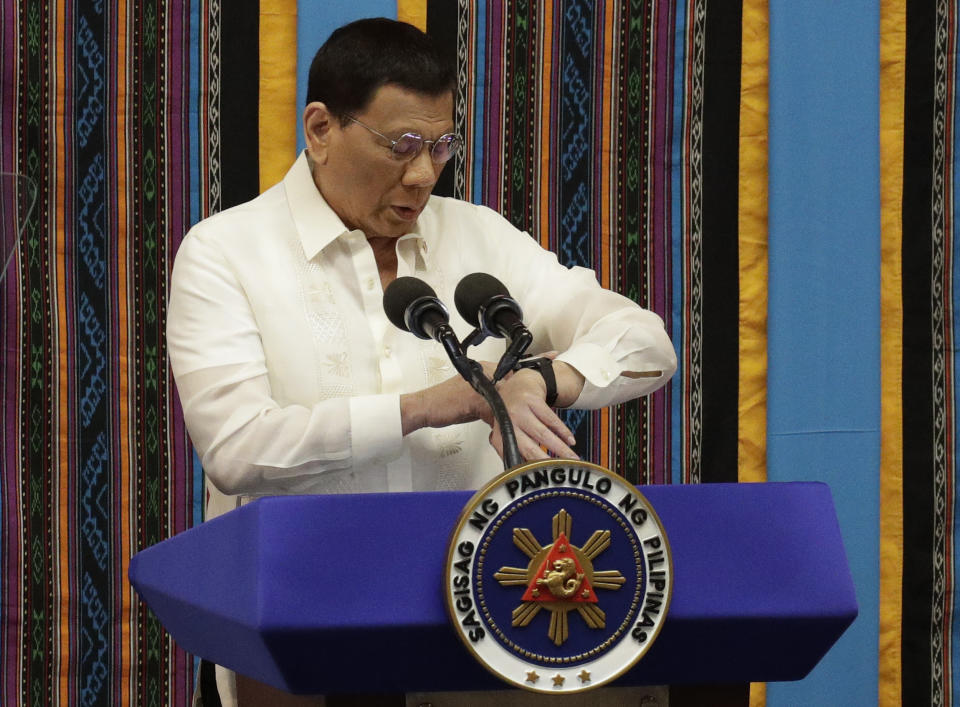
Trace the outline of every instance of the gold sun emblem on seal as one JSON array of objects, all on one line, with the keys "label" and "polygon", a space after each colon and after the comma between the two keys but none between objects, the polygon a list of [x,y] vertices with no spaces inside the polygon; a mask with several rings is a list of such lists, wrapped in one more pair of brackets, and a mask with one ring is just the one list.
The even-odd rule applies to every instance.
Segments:
[{"label": "gold sun emblem on seal", "polygon": [[553,543],[543,547],[528,528],[514,528],[513,533],[513,544],[531,559],[526,568],[502,567],[493,576],[503,586],[526,586],[522,602],[512,613],[512,627],[525,627],[543,608],[552,612],[547,636],[559,647],[567,640],[569,632],[568,613],[576,609],[589,628],[600,629],[605,628],[606,614],[599,606],[595,590],[617,590],[626,582],[619,570],[594,571],[593,560],[611,545],[611,533],[607,530],[598,530],[579,548],[569,542],[572,532],[572,518],[566,510],[562,510],[552,518]]}]

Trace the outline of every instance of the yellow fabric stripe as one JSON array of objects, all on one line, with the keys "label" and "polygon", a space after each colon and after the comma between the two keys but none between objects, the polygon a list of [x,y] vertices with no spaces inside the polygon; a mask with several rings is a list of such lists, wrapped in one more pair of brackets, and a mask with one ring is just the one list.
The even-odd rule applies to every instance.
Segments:
[{"label": "yellow fabric stripe", "polygon": [[[615,169],[614,162],[615,149],[612,144],[614,135],[613,118],[614,110],[612,88],[618,78],[613,75],[615,42],[620,39],[617,23],[619,9],[612,2],[605,6],[602,26],[603,38],[603,64],[601,84],[602,116],[601,120],[600,143],[601,163],[600,168],[601,188],[599,196],[601,204],[600,216],[602,227],[601,248],[598,277],[601,285],[605,288],[611,287],[613,265],[611,258],[611,243],[614,237],[615,216],[614,211],[615,206],[613,196],[616,185],[614,174]],[[606,439],[602,439],[603,449],[608,449]],[[606,415],[606,408],[602,413]]]},{"label": "yellow fabric stripe", "polygon": [[259,182],[261,192],[279,181],[296,159],[296,128],[299,115],[296,103],[297,0],[260,0],[259,53]]},{"label": "yellow fabric stripe", "polygon": [[[34,607],[33,621],[50,625],[50,653],[48,657],[51,673],[48,696],[52,699],[58,695],[61,704],[69,704],[69,667],[80,662],[80,641],[71,642],[71,608],[81,612],[82,598],[70,582],[70,560],[77,545],[70,536],[70,493],[74,479],[79,476],[80,469],[73,470],[68,462],[71,451],[71,434],[79,427],[70,405],[70,359],[68,347],[70,336],[68,326],[72,313],[67,305],[68,270],[75,280],[77,271],[70,259],[72,255],[67,243],[68,217],[67,168],[72,165],[65,136],[71,134],[73,127],[68,102],[68,77],[74,73],[65,58],[73,38],[66,24],[66,3],[59,0],[47,29],[51,34],[47,67],[51,80],[45,111],[46,130],[53,128],[53,135],[47,137],[52,164],[40,167],[56,177],[51,189],[56,209],[50,214],[47,236],[53,244],[53,260],[48,271],[54,278],[46,285],[50,299],[49,311],[43,315],[50,327],[52,348],[57,352],[56,370],[52,370],[49,390],[51,435],[50,463],[51,489],[50,508],[54,514],[47,528],[51,535],[47,560],[53,585],[50,617],[38,618]],[[23,568],[35,566],[24,562]],[[25,559],[28,548],[24,547]]]},{"label": "yellow fabric stripe", "polygon": [[[739,140],[739,208],[738,212],[739,252],[739,355],[740,371],[738,391],[738,479],[744,482],[766,481],[766,408],[767,340],[766,334],[768,267],[767,211],[768,121],[768,37],[769,15],[766,0],[744,0],[742,24],[742,53]],[[763,707],[766,703],[765,683],[753,683],[750,687],[750,707]]]},{"label": "yellow fabric stripe", "polygon": [[[614,237],[615,209],[613,196],[615,185],[614,149],[612,145],[613,134],[614,110],[611,87],[615,85],[616,77],[611,75],[614,64],[615,42],[620,38],[617,17],[618,8],[612,2],[604,7],[605,13],[603,18],[604,46],[602,84],[603,88],[602,97],[603,102],[600,140],[601,144],[601,222],[602,226],[601,249],[599,264],[599,276],[601,285],[606,288],[610,288],[614,269],[611,259],[611,245]],[[600,411],[600,444],[601,456],[597,462],[605,468],[611,468],[610,450],[611,426],[611,411],[606,407]],[[627,469],[619,469],[615,473],[625,474]]]},{"label": "yellow fabric stripe", "polygon": [[[128,117],[135,114],[132,104],[135,91],[124,91],[122,96],[117,96],[116,113],[116,136],[117,222],[120,227],[116,235],[117,288],[117,351],[122,352],[116,361],[120,389],[117,393],[119,432],[117,441],[120,451],[115,463],[119,466],[121,507],[119,520],[121,577],[128,577],[130,559],[137,550],[136,514],[131,473],[135,451],[131,449],[131,405],[135,403],[135,384],[130,378],[135,368],[135,355],[128,334],[131,328],[129,299],[135,287],[127,258],[135,228],[130,218],[134,210],[127,207],[136,202],[129,190],[132,186],[131,146],[127,141]],[[133,656],[138,637],[137,611],[139,602],[131,585],[125,582],[120,598],[123,627],[120,633],[121,674],[128,677],[135,670]],[[136,13],[130,2],[118,2],[116,6],[117,47],[116,52],[116,86],[127,86],[128,68],[132,62],[132,34],[127,23]],[[134,680],[123,680],[123,702],[135,700]],[[167,239],[166,267],[172,265],[171,240]]]},{"label": "yellow fabric stripe", "polygon": [[550,31],[553,26],[555,8],[552,3],[542,3],[539,8],[537,40],[537,55],[539,80],[535,85],[537,109],[533,119],[535,124],[539,124],[539,137],[538,160],[533,161],[539,163],[539,184],[535,191],[535,199],[539,206],[539,221],[532,228],[542,247],[549,250],[551,202],[544,196],[549,194],[550,178],[552,174],[550,144],[553,136],[554,118],[550,109],[550,101],[553,89],[552,81],[553,59],[556,55],[556,48],[553,44],[554,34]]},{"label": "yellow fabric stripe", "polygon": [[397,5],[397,16],[398,20],[411,24],[417,27],[422,31],[426,32],[427,28],[427,15],[426,0],[398,0]]},{"label": "yellow fabric stripe", "polygon": [[768,74],[768,11],[766,0],[745,0],[743,5],[741,90],[739,140],[739,347],[740,374],[738,408],[739,412],[738,447],[739,481],[766,481],[766,377],[767,373],[766,332],[768,266],[767,261],[767,164]]},{"label": "yellow fabric stripe", "polygon": [[878,705],[901,705],[901,635],[902,601],[901,589],[903,558],[902,441],[902,275],[901,262],[902,230],[901,213],[903,169],[905,37],[905,3],[901,0],[882,0],[880,10],[880,115],[881,241],[881,412],[880,534],[879,679]]}]

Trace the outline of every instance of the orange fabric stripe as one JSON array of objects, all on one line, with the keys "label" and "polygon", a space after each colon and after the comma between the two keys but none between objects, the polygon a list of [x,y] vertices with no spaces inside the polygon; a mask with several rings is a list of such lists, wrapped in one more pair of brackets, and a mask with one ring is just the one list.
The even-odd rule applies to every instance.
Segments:
[{"label": "orange fabric stripe", "polygon": [[68,371],[66,290],[67,284],[66,214],[68,205],[67,190],[67,141],[61,138],[66,135],[69,117],[65,91],[68,63],[65,59],[72,40],[64,21],[66,8],[64,0],[58,0],[48,28],[55,51],[51,73],[54,116],[50,120],[54,133],[47,136],[52,144],[52,170],[55,174],[54,195],[55,208],[50,215],[48,237],[52,240],[53,280],[48,286],[51,299],[50,308],[54,312],[53,347],[57,350],[58,362],[52,376],[50,395],[57,396],[51,424],[58,434],[51,453],[52,468],[50,472],[53,482],[51,505],[58,517],[51,520],[50,532],[55,533],[49,548],[52,571],[57,577],[58,586],[53,587],[51,620],[56,622],[51,631],[54,643],[51,647],[52,675],[51,695],[58,694],[62,703],[67,705],[68,695],[69,669],[63,669],[80,662],[71,660],[70,610],[72,604],[80,605],[70,593],[69,559],[73,545],[69,530],[69,509],[68,498],[73,483],[67,462],[71,435],[76,423],[70,416],[68,389],[69,378]]},{"label": "orange fabric stripe", "polygon": [[[117,215],[118,231],[116,237],[118,276],[117,302],[118,332],[117,352],[118,378],[121,388],[117,395],[119,426],[119,465],[121,510],[120,525],[120,550],[121,577],[127,578],[130,558],[137,549],[130,531],[133,520],[131,509],[131,462],[129,414],[130,404],[128,330],[129,326],[127,256],[129,227],[127,222],[128,184],[128,171],[126,133],[126,117],[130,112],[129,99],[132,92],[124,91],[116,107],[117,129],[116,133]],[[124,581],[121,596],[120,614],[123,618],[121,625],[119,653],[121,657],[121,674],[128,677],[131,673],[132,627],[136,626],[136,609],[138,605],[132,586]],[[117,43],[117,86],[126,86],[128,57],[127,2],[118,2],[116,11]],[[132,700],[132,681],[124,680],[123,687],[127,699]]]},{"label": "orange fabric stripe", "polygon": [[606,3],[603,21],[604,47],[602,72],[600,82],[602,94],[601,145],[601,187],[600,191],[601,207],[601,223],[603,227],[601,242],[600,272],[598,276],[603,287],[610,288],[613,265],[610,260],[611,256],[610,242],[619,235],[613,232],[615,225],[613,221],[614,213],[612,195],[614,187],[612,176],[615,167],[612,163],[612,138],[615,126],[612,121],[611,87],[615,78],[612,74],[613,62],[613,49],[616,40],[614,34],[616,22],[615,3]]},{"label": "orange fabric stripe", "polygon": [[539,11],[540,17],[538,24],[538,56],[540,80],[535,83],[539,98],[536,119],[540,127],[539,188],[534,196],[539,198],[540,209],[539,232],[535,236],[543,247],[549,249],[549,226],[551,218],[551,204],[543,195],[549,194],[549,185],[551,176],[550,155],[550,146],[552,138],[550,102],[553,90],[552,77],[554,51],[552,43],[553,37],[552,33],[554,8],[552,3],[542,3]]},{"label": "orange fabric stripe", "polygon": [[881,216],[881,404],[880,537],[880,563],[878,703],[881,707],[901,705],[901,668],[903,536],[902,340],[903,323],[901,250],[902,246],[901,210],[903,185],[903,175],[905,36],[905,6],[902,0],[882,0],[880,7],[880,138]]},{"label": "orange fabric stripe", "polygon": [[[613,86],[613,52],[616,40],[615,31],[617,20],[615,3],[608,3],[604,6],[605,12],[603,22],[604,43],[603,66],[600,85],[605,90],[602,95],[601,144],[600,188],[602,233],[598,277],[602,286],[609,289],[611,285],[614,265],[611,261],[611,242],[620,235],[615,233],[613,193],[614,189],[613,172],[615,168],[612,158],[612,139],[615,128],[612,117],[613,112],[609,87]],[[606,407],[600,411],[600,442],[601,458],[598,463],[610,469],[610,409]],[[626,469],[613,469],[615,473],[624,474]]]}]

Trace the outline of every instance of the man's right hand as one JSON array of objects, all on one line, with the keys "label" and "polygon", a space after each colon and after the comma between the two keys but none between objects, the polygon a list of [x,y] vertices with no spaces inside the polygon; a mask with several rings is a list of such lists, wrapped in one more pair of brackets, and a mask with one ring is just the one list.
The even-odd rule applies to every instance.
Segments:
[{"label": "man's right hand", "polygon": [[[445,427],[450,425],[482,420],[492,425],[492,413],[488,405],[481,395],[474,391],[471,385],[460,376],[456,375],[440,383],[425,389],[411,393],[401,394],[400,399],[402,434],[406,435],[424,427]],[[487,377],[492,376],[497,364],[483,361],[481,364]]]},{"label": "man's right hand", "polygon": [[[520,454],[527,461],[544,459],[549,457],[544,450],[559,457],[577,459],[577,455],[569,445],[573,444],[573,435],[557,415],[545,402],[545,386],[540,375],[533,371],[521,370],[506,377],[497,387],[501,395],[514,427]],[[479,420],[486,422],[491,427],[490,442],[502,459],[503,451],[500,430],[486,401],[461,376],[454,376],[443,382],[420,391],[400,395],[402,431],[404,435],[425,427],[442,427]],[[579,383],[566,397],[575,400],[582,384],[582,376],[576,375],[575,383]],[[487,377],[492,376],[497,366],[491,362],[481,362]],[[562,385],[561,390],[566,393],[567,386]]]}]

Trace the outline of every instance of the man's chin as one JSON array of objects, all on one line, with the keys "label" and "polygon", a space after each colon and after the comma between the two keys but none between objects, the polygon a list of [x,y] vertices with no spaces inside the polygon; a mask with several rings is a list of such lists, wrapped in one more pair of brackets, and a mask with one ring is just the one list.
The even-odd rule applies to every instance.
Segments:
[{"label": "man's chin", "polygon": [[412,231],[416,225],[417,219],[410,220],[394,218],[387,218],[380,221],[379,225],[381,235],[388,237],[400,237]]}]

